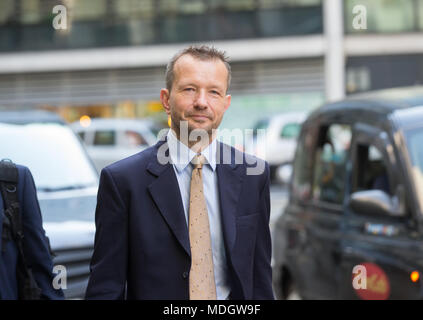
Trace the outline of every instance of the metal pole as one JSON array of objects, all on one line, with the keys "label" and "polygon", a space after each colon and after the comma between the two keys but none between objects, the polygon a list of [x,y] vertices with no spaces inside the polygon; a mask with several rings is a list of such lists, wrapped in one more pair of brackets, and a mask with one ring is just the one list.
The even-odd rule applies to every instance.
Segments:
[{"label": "metal pole", "polygon": [[345,61],[343,43],[344,34],[343,21],[343,9],[342,0],[323,0],[324,35],[326,44],[325,59],[325,88],[327,101],[334,101],[339,100],[345,97]]}]

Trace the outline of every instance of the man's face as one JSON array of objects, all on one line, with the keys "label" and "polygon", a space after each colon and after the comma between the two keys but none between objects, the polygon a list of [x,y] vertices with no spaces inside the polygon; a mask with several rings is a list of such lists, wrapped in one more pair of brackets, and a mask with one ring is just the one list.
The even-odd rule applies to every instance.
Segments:
[{"label": "man's face", "polygon": [[227,86],[228,72],[223,62],[218,59],[203,61],[195,58],[190,55],[182,55],[176,62],[174,66],[174,81],[170,92],[166,89],[161,90],[160,98],[167,114],[171,116],[172,126],[179,136],[180,121],[187,121],[189,133],[195,129],[202,129],[207,131],[210,136],[212,129],[217,129],[221,122],[224,113],[230,105],[231,96],[226,94]]}]

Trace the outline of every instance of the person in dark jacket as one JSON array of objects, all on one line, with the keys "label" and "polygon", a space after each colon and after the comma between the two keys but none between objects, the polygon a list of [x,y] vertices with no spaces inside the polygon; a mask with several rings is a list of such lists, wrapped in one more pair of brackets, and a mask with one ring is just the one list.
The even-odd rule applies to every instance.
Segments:
[{"label": "person in dark jacket", "polygon": [[[108,166],[102,170],[97,202],[95,247],[91,263],[91,272],[86,294],[86,299],[193,300],[273,300],[271,259],[269,169],[267,162],[244,153],[231,146],[217,140],[215,133],[230,102],[231,96],[227,94],[229,83],[230,69],[224,54],[212,47],[188,47],[174,56],[167,69],[167,88],[161,90],[161,101],[167,113],[171,118],[171,128],[166,137],[153,146],[135,155]],[[197,144],[184,138],[183,124],[188,132],[201,134],[205,139]],[[250,173],[250,166],[257,170]]]},{"label": "person in dark jacket", "polygon": [[[45,234],[42,224],[42,218],[36,192],[34,181],[31,173],[29,169],[23,166],[17,165],[18,180],[17,187],[19,206],[19,213],[22,221],[23,239],[23,248],[24,256],[28,266],[32,271],[35,281],[41,292],[40,299],[64,299],[63,290],[54,288],[53,283],[54,276],[53,271],[53,264],[48,239]],[[6,230],[3,225],[6,220],[6,201],[0,191],[0,257],[0,299],[7,300],[15,300],[20,298],[18,286],[17,272],[19,257],[18,246],[13,238],[8,241],[5,240],[4,234]]]}]

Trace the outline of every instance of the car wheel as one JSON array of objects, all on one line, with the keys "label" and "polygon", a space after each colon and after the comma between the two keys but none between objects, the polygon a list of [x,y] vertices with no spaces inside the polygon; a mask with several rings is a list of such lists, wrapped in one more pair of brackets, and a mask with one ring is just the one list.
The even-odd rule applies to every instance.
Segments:
[{"label": "car wheel", "polygon": [[282,281],[283,299],[286,300],[302,300],[302,298],[299,291],[297,286],[296,283],[292,277],[285,273],[283,283]]},{"label": "car wheel", "polygon": [[294,282],[293,284],[289,289],[286,295],[285,294],[285,299],[288,300],[302,300],[302,299],[298,290]]}]

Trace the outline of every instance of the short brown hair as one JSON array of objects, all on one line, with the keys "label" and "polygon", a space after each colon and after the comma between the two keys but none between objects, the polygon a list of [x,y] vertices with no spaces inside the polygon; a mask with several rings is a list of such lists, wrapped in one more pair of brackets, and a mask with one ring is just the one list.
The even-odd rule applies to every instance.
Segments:
[{"label": "short brown hair", "polygon": [[229,64],[229,60],[224,51],[219,51],[218,49],[204,45],[200,46],[191,46],[182,50],[172,57],[166,68],[166,87],[170,92],[174,79],[174,66],[177,60],[182,56],[187,54],[191,56],[200,60],[210,60],[217,59],[221,60],[224,64],[228,72],[227,87],[227,91],[230,85],[231,79],[231,68]]}]

